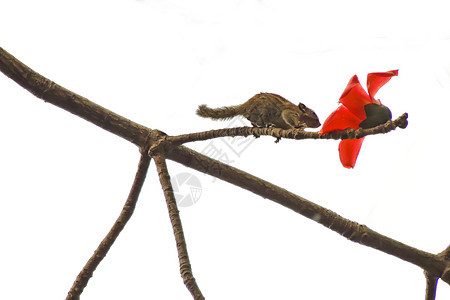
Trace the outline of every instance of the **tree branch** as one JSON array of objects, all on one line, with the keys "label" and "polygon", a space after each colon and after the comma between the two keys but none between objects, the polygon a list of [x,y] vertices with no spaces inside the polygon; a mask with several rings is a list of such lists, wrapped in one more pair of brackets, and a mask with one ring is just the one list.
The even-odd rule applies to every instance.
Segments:
[{"label": "tree branch", "polygon": [[238,127],[213,130],[168,137],[168,140],[175,145],[179,145],[190,142],[206,140],[214,138],[230,136],[233,137],[238,136],[242,136],[246,137],[251,135],[259,137],[260,136],[272,136],[278,139],[283,138],[294,139],[298,140],[305,139],[333,139],[337,140],[344,139],[356,139],[364,137],[368,135],[372,135],[389,132],[399,127],[404,129],[407,125],[408,114],[406,112],[395,120],[389,121],[385,123],[369,129],[353,129],[351,128],[339,131],[334,131],[326,134],[320,135],[316,132],[309,132],[299,129],[293,129],[285,130],[280,128],[268,127],[270,128],[248,127]]},{"label": "tree branch", "polygon": [[447,262],[447,266],[444,271],[444,272],[440,277],[441,279],[449,284],[450,284],[450,245],[448,245],[448,246],[445,250],[438,254],[441,257]]},{"label": "tree branch", "polygon": [[[436,296],[437,285],[438,283],[439,278],[432,274],[426,271],[424,271],[424,272],[426,279],[426,296],[425,300],[434,300]],[[445,281],[448,283],[447,279],[448,279],[450,271],[450,244],[446,249],[437,255],[439,257],[443,258],[448,263],[446,269],[445,269],[440,277]]]},{"label": "tree branch", "polygon": [[[224,133],[238,135],[240,129],[242,135],[270,135],[275,137],[300,139],[309,138],[334,138],[339,139],[358,138],[371,134],[387,132],[398,127],[404,128],[407,124],[407,114],[395,120],[371,129],[345,130],[341,132],[334,132],[320,136],[316,133],[293,130],[284,131],[276,128],[262,128],[226,129],[230,131],[214,131],[170,138],[160,131],[147,128],[112,112],[62,87],[33,71],[0,47],[0,71],[36,96],[76,115],[139,146],[142,153],[152,145],[159,144],[164,150],[165,156],[186,166],[211,175],[274,201],[313,220],[353,241],[379,250],[419,266],[429,274],[450,284],[450,273],[449,248],[441,254],[435,255],[408,246],[378,233],[365,226],[346,219],[337,214],[259,178],[209,158],[183,146],[175,146],[186,142],[217,137]],[[139,170],[148,168],[149,158],[144,158],[145,154],[142,154],[140,166],[130,195],[119,219],[110,231],[115,233],[105,238],[77,279],[67,299],[76,299],[86,285],[95,268],[104,256],[131,215],[136,200],[145,177]],[[163,158],[156,154],[154,159],[158,159],[159,173],[168,204],[173,202],[173,191],[167,187],[169,179]],[[182,276],[192,274],[188,272],[190,265],[186,254],[181,254],[179,248],[180,265],[183,258]],[[172,203],[169,208],[172,224],[181,223]],[[175,236],[180,235],[184,243],[183,231],[176,230]],[[182,247],[182,243],[176,247]]]},{"label": "tree branch", "polygon": [[90,122],[139,146],[145,145],[149,130],[148,128],[129,120],[77,94],[70,91],[39,74],[18,60],[4,49],[0,47],[0,71],[38,98],[57,106]]},{"label": "tree branch", "polygon": [[[427,271],[434,276],[441,277],[444,273],[446,268],[450,268],[450,262],[446,260],[441,256],[422,251],[402,243],[376,232],[364,225],[348,220],[333,212],[279,187],[250,174],[210,158],[183,146],[179,146],[167,154],[167,158],[204,173],[211,175],[252,192],[264,198],[267,198],[292,210],[338,233],[352,241],[376,249],[414,264]],[[441,279],[450,284],[450,278],[443,278]]]},{"label": "tree branch", "polygon": [[426,278],[426,295],[425,300],[435,300],[436,294],[437,285],[438,281],[438,278],[432,275],[425,271],[424,273]]},{"label": "tree branch", "polygon": [[148,154],[144,152],[141,156],[139,163],[137,172],[131,189],[127,200],[123,208],[121,213],[108,233],[77,277],[72,287],[68,293],[66,300],[77,300],[87,285],[95,270],[106,255],[117,238],[133,214],[137,201],[146,176],[150,161]]},{"label": "tree branch", "polygon": [[153,157],[156,164],[161,185],[163,190],[167,205],[170,219],[173,229],[176,242],[180,267],[180,272],[185,285],[192,295],[195,300],[203,300],[205,299],[200,290],[193,275],[186,244],[181,221],[169,175],[165,160],[160,153],[155,153]]}]

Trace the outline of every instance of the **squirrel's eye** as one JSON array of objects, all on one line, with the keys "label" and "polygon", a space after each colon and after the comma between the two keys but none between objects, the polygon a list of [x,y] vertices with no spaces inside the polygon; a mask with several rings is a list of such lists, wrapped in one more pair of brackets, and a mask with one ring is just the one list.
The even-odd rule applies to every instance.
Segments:
[{"label": "squirrel's eye", "polygon": [[306,107],[303,103],[299,103],[298,106],[300,110],[300,111],[305,112],[306,108]]}]

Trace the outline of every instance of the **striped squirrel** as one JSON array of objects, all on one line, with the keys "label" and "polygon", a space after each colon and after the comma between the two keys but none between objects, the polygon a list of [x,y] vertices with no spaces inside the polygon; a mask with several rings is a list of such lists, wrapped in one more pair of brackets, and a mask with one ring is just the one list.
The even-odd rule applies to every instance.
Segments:
[{"label": "striped squirrel", "polygon": [[210,108],[203,104],[199,106],[196,112],[199,116],[216,120],[223,120],[232,118],[238,115],[242,115],[250,121],[253,126],[258,127],[276,127],[284,129],[299,128],[318,128],[321,124],[315,112],[302,103],[296,105],[279,95],[271,93],[259,93],[254,96],[244,103],[240,105],[224,107],[214,109]]}]

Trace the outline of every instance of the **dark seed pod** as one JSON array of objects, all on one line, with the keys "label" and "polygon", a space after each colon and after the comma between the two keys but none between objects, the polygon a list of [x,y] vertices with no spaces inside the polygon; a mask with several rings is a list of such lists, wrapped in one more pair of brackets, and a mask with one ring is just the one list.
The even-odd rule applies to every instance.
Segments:
[{"label": "dark seed pod", "polygon": [[374,127],[383,124],[392,119],[392,115],[390,110],[387,106],[381,105],[375,103],[371,103],[364,106],[367,118],[359,124],[359,127],[365,129]]}]

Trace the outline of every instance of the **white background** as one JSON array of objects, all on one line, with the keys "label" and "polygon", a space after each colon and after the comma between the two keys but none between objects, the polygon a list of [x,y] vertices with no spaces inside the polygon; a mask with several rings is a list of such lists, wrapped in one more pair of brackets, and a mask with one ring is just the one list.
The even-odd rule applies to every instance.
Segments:
[{"label": "white background", "polygon": [[[225,127],[230,122],[217,122],[195,116],[196,105],[204,103],[214,107],[241,103],[260,91],[279,93],[293,102],[301,101],[316,111],[322,122],[337,106],[337,102],[350,77],[356,73],[365,88],[366,73],[399,69],[399,74],[376,94],[391,109],[394,118],[408,111],[409,127],[385,135],[369,136],[364,142],[355,169],[349,170],[340,166],[337,141],[282,141],[276,145],[270,137],[258,138],[238,157],[217,141],[236,166],[395,239],[431,253],[439,253],[449,245],[448,146],[448,113],[450,106],[450,23],[444,1],[254,1],[155,1],[6,1],[1,1],[0,46],[44,76],[132,120],[172,135]],[[118,216],[132,184],[139,158],[137,147],[35,97],[4,76],[0,74],[1,132],[0,163],[0,299],[64,299],[76,276]],[[349,240],[277,204],[169,161],[170,174],[191,173],[202,182],[202,195],[195,205],[180,209],[194,274],[207,299],[424,299],[425,283],[421,268]],[[192,299],[180,278],[175,244],[161,188],[152,164],[134,215],[86,287],[82,299]],[[439,283],[437,300],[450,299],[450,288],[446,283]],[[198,142],[188,146],[201,152],[209,142]]]}]

